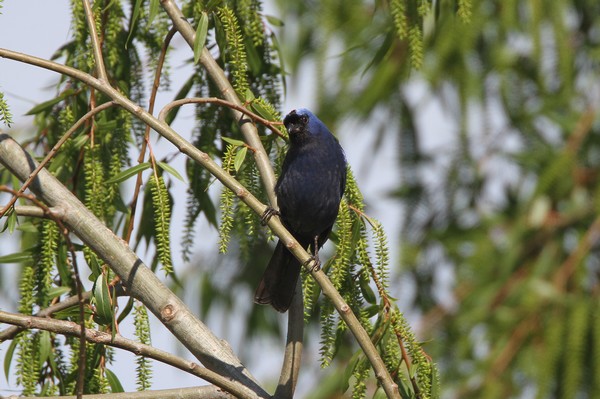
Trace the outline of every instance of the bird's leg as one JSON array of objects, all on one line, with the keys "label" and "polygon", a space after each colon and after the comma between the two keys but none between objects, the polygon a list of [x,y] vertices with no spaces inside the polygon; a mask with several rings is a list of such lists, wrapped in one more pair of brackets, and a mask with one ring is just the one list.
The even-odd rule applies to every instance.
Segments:
[{"label": "bird's leg", "polygon": [[308,265],[311,261],[314,261],[314,265],[312,267],[310,271],[313,272],[319,270],[321,266],[321,264],[318,253],[319,248],[318,243],[318,235],[314,237],[313,251],[313,255],[304,263],[304,266]]},{"label": "bird's leg", "polygon": [[268,223],[272,216],[277,215],[275,216],[280,216],[280,212],[272,207],[271,206],[267,206],[267,208],[264,212],[261,217],[261,225],[264,226]]}]

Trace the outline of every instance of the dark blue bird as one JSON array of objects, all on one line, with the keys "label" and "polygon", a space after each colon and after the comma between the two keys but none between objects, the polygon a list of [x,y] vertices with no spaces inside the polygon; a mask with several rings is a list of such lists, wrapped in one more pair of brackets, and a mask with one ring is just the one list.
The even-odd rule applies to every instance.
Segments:
[{"label": "dark blue bird", "polygon": [[[337,140],[320,120],[307,109],[298,109],[290,112],[283,120],[289,134],[290,144],[282,166],[281,174],[275,186],[281,220],[284,225],[304,248],[312,247],[313,254],[318,262],[318,250],[327,240],[337,216],[346,181],[346,161],[344,153]],[[279,241],[255,294],[255,302],[262,304],[271,304],[277,311],[284,312],[290,307],[300,272],[301,264],[288,250],[283,243]],[[266,212],[265,217],[271,216]]]}]

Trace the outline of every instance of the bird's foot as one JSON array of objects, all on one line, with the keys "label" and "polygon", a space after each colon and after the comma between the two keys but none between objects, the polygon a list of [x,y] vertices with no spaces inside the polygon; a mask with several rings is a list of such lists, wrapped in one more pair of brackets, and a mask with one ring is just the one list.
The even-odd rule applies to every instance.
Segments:
[{"label": "bird's foot", "polygon": [[309,257],[309,259],[303,263],[303,266],[306,267],[312,262],[314,262],[314,263],[310,269],[310,272],[314,272],[320,270],[321,266],[321,263],[319,257],[314,255]]},{"label": "bird's foot", "polygon": [[280,212],[272,207],[271,206],[267,206],[267,208],[264,212],[261,217],[261,225],[263,226],[267,225],[272,216],[280,216]]},{"label": "bird's foot", "polygon": [[318,235],[314,237],[313,250],[313,255],[304,263],[304,267],[311,263],[310,262],[314,261],[314,263],[310,270],[311,272],[318,271],[321,267],[321,261],[320,261],[318,252],[319,248],[318,241],[319,237]]}]

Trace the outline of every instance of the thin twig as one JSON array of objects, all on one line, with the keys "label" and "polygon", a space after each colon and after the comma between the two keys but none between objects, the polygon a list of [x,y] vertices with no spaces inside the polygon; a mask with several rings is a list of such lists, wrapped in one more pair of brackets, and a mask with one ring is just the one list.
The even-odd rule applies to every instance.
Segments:
[{"label": "thin twig", "polygon": [[[149,100],[148,112],[152,114],[154,110],[155,99],[160,85],[160,80],[167,50],[173,37],[176,32],[175,28],[171,28],[164,40],[158,60],[154,79],[152,89]],[[130,206],[130,213],[124,240],[129,243],[132,235],[136,211],[138,202],[139,194],[141,190],[142,182],[142,172],[138,172],[136,179],[136,182]],[[150,126],[146,125],[144,137],[138,159],[138,164],[144,163],[145,158],[146,148],[150,132]]]},{"label": "thin twig", "polygon": [[[224,170],[208,155],[183,138],[164,122],[156,118],[106,83],[76,69],[58,64],[54,62],[0,48],[0,56],[28,63],[59,72],[80,80],[98,89],[152,128],[176,146],[183,153],[203,165],[209,172],[230,189],[257,214],[263,214],[267,207],[262,203],[234,178]],[[389,398],[400,398],[398,387],[391,377],[384,363],[369,337],[349,306],[343,299],[322,270],[317,270],[312,258],[277,218],[271,218],[267,225],[278,236],[294,256],[303,264],[320,286],[322,291],[330,300],[355,337],[372,366],[376,377]],[[162,3],[172,3],[168,0]]]},{"label": "thin twig", "polygon": [[[253,155],[263,183],[264,188],[270,203],[273,208],[277,209],[277,200],[274,190],[276,180],[272,165],[255,126],[251,124],[242,124],[241,130],[246,142],[250,147],[254,148]],[[217,63],[205,46],[200,55],[199,61],[206,71],[208,75],[220,92],[223,98],[228,101],[241,106],[242,104],[224,71]],[[161,0],[161,5],[169,16],[175,27],[192,50],[194,47],[195,35],[195,31],[184,16],[175,2],[171,0]],[[241,120],[242,115],[240,111],[231,109],[235,120]]]},{"label": "thin twig", "polygon": [[17,196],[23,193],[33,181],[41,169],[45,167],[56,154],[57,152],[62,146],[81,125],[100,112],[110,107],[115,105],[115,101],[109,101],[98,106],[92,109],[71,126],[71,127],[60,139],[53,147],[41,162],[30,175],[17,192],[17,195],[13,196],[7,205],[0,210],[0,218],[13,206],[17,199]]},{"label": "thin twig", "polygon": [[82,0],[86,17],[86,20],[90,34],[91,43],[98,76],[101,80],[108,82],[108,77],[103,59],[102,50],[99,38],[98,34],[97,36],[96,24],[92,9],[89,0]]},{"label": "thin twig", "polygon": [[172,101],[163,107],[159,114],[158,118],[163,121],[165,120],[168,114],[172,109],[186,104],[211,103],[222,105],[246,115],[247,116],[254,121],[262,124],[271,130],[275,134],[281,137],[285,137],[276,126],[281,125],[281,122],[276,122],[263,118],[241,105],[225,100],[214,97],[204,98],[193,97],[191,98],[186,98]]},{"label": "thin twig", "polygon": [[39,329],[63,335],[77,337],[83,336],[88,342],[97,343],[125,350],[140,356],[144,356],[172,366],[203,379],[241,398],[257,398],[257,395],[238,382],[222,376],[195,363],[154,347],[131,340],[117,334],[113,337],[111,333],[85,328],[81,330],[79,325],[73,322],[62,320],[32,316],[0,311],[0,322],[31,329]]}]

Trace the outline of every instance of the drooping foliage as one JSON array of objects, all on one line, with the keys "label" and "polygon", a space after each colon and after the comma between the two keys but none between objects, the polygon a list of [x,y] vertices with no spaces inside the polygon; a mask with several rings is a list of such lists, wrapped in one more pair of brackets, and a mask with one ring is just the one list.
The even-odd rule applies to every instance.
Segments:
[{"label": "drooping foliage", "polygon": [[[141,121],[115,104],[91,116],[57,150],[47,168],[110,228],[137,249],[146,247],[152,268],[179,284],[176,265],[194,259],[197,226],[206,223],[218,230],[222,261],[193,270],[202,281],[199,293],[201,316],[208,316],[212,309],[231,309],[241,300],[234,289],[223,290],[224,280],[231,287],[254,287],[258,279],[255,265],[265,265],[270,251],[265,243],[271,236],[256,214],[233,193],[225,189],[214,195],[215,180],[207,170],[188,159],[185,168],[188,182],[185,221],[173,221],[172,212],[183,196],[174,193],[175,179],[184,180],[170,164],[172,158],[157,159],[152,147],[159,144]],[[390,261],[387,239],[381,224],[366,214],[362,195],[349,169],[347,189],[331,241],[336,245],[333,256],[323,267],[371,337],[404,397],[437,397],[438,376],[434,363],[422,348],[393,297],[388,268]],[[93,287],[82,310],[77,305],[54,313],[52,317],[81,323],[87,327],[117,334],[121,321],[132,319],[137,340],[148,345],[151,341],[148,315],[142,303],[119,299],[127,290],[91,248],[72,239],[56,220],[24,217],[10,211],[2,234],[8,234],[19,228],[22,251],[1,258],[3,262],[21,263],[19,313],[33,314],[77,295],[77,277]],[[260,0],[184,1],[181,10],[196,30],[197,40],[189,58],[195,61],[205,45],[246,107],[267,120],[280,121],[286,74],[275,28],[283,25],[282,20],[264,14]],[[117,1],[107,0],[90,2],[108,79],[113,87],[145,109],[153,105],[155,98],[150,83],[155,75],[161,76],[159,89],[170,89],[170,65],[161,63],[171,22],[156,0]],[[83,370],[85,393],[121,392],[122,384],[111,368],[115,351],[108,345],[85,343],[71,337],[63,339],[49,332],[25,330],[15,337],[5,357],[5,370],[14,373],[25,395],[72,395]],[[195,125],[190,141],[224,168],[260,200],[268,202],[264,184],[251,155],[256,150],[244,143],[239,126],[250,121],[234,119],[227,106],[206,102],[195,107]],[[336,391],[349,392],[356,398],[381,395],[381,388],[372,389],[374,380],[368,360],[356,344],[350,342],[348,328],[309,276],[304,276],[306,322],[321,319],[321,363],[347,369]],[[386,28],[381,32],[370,30],[361,33],[361,46],[370,47],[373,41],[380,50],[370,64],[379,69],[389,49],[400,41],[409,60],[398,58],[397,70],[386,69],[387,76],[407,76],[411,67],[420,67],[425,59],[423,27],[431,6],[429,1],[409,2],[394,1],[370,6],[383,7],[375,19]],[[47,155],[85,114],[107,104],[108,98],[83,83],[63,76],[57,83],[53,98],[32,108],[28,114],[35,115],[35,135],[23,145],[40,158]],[[54,54],[53,59],[92,75],[98,74],[83,2],[71,0],[72,38]],[[182,86],[175,88],[175,99],[193,96],[213,99],[222,95],[204,67],[198,64]],[[245,323],[249,339],[258,331],[279,331],[273,318],[264,315],[273,309],[254,306],[240,323]],[[285,149],[285,129],[279,126],[280,135],[271,134],[265,126],[257,125],[264,146],[278,172]],[[151,387],[152,370],[146,358],[136,359],[136,385],[141,390]],[[7,170],[0,168],[0,187],[10,194],[19,187]],[[6,98],[0,96],[0,119],[8,126],[12,121]],[[173,248],[173,229],[183,232],[182,248]],[[468,20],[468,2],[459,2],[459,16]],[[369,15],[349,7],[353,17],[365,22]],[[352,75],[344,74],[341,81],[359,83]],[[169,124],[178,115],[175,109],[166,117]],[[374,84],[372,69],[361,68]],[[225,262],[236,264],[226,271],[220,265]]]},{"label": "drooping foliage", "polygon": [[[288,68],[294,76],[307,61],[328,67],[317,68],[318,113],[332,124],[351,118],[364,120],[366,130],[380,133],[372,148],[376,152],[383,144],[397,143],[399,184],[394,194],[403,210],[399,247],[398,272],[414,286],[414,302],[402,307],[423,314],[418,337],[428,343],[424,347],[439,363],[443,390],[452,398],[502,398],[533,394],[537,397],[598,397],[600,345],[597,338],[598,268],[599,111],[600,5],[594,1],[514,1],[474,0],[470,1],[435,1],[431,10],[422,15],[424,25],[421,69],[408,71],[405,67],[418,51],[411,43],[410,30],[420,2],[346,2],[342,8],[336,0],[291,5],[279,1],[280,9],[296,13],[301,23],[282,32],[283,43],[287,34],[301,38],[302,47],[288,46]],[[391,17],[397,32],[385,30]]]}]

